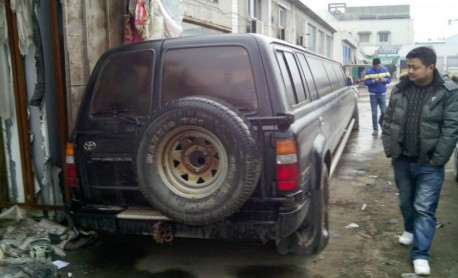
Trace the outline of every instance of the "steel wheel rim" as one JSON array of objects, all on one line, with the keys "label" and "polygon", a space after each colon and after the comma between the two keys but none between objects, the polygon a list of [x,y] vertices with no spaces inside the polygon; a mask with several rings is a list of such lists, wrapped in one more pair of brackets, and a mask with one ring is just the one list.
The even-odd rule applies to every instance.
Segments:
[{"label": "steel wheel rim", "polygon": [[159,174],[167,187],[176,194],[182,197],[190,199],[197,199],[206,197],[218,190],[226,178],[228,166],[228,158],[224,147],[220,140],[212,133],[205,129],[198,127],[179,127],[165,136],[159,146],[158,163]]}]

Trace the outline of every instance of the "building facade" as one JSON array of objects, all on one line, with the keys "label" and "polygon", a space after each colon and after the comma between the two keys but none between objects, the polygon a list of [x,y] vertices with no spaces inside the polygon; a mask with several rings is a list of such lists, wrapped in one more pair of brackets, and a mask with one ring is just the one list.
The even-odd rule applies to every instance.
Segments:
[{"label": "building facade", "polygon": [[366,63],[369,63],[372,58],[379,57],[384,65],[389,69],[392,75],[398,76],[400,67],[399,52],[403,45],[413,44],[414,38],[413,20],[410,15],[410,5],[396,5],[374,6],[349,7],[344,3],[336,3],[328,5],[328,10],[338,21],[337,25],[339,30],[345,30],[351,33],[357,40],[360,48],[366,58]]}]

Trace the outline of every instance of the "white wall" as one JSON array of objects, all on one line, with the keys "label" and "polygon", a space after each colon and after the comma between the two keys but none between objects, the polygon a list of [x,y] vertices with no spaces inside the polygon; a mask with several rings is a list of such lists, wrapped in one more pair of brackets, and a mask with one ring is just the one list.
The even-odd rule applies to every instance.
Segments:
[{"label": "white wall", "polygon": [[231,28],[232,24],[232,1],[223,0],[216,3],[207,0],[203,1],[183,0],[183,3],[186,9],[185,17],[189,17],[195,19],[196,21],[210,25],[213,25],[225,28]]},{"label": "white wall", "polygon": [[358,32],[371,32],[370,40],[368,43],[360,42],[360,45],[383,45],[378,42],[378,32],[383,31],[390,31],[390,41],[385,45],[399,45],[414,44],[414,38],[413,19],[388,19],[386,20],[368,20],[346,21],[340,21],[338,25],[340,30],[346,30],[350,32],[358,39]]}]

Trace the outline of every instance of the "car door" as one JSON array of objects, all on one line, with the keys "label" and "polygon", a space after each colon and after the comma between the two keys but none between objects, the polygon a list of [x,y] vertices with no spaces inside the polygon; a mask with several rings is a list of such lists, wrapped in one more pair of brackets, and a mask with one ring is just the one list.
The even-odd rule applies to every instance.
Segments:
[{"label": "car door", "polygon": [[87,89],[80,113],[76,129],[76,153],[78,173],[81,180],[83,197],[88,202],[121,205],[136,203],[143,199],[138,191],[138,186],[134,166],[136,151],[136,131],[146,116],[150,113],[152,104],[153,72],[155,56],[153,50],[133,50],[110,54],[101,61],[94,72]]}]

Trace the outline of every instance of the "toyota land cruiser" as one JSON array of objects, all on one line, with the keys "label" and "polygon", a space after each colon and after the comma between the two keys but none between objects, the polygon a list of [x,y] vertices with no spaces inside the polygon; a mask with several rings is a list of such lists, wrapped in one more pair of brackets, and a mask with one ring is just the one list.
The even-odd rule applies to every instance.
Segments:
[{"label": "toyota land cruiser", "polygon": [[225,34],[150,41],[124,45],[107,51],[98,61],[89,80],[67,151],[68,183],[72,192],[72,200],[64,206],[75,227],[109,233],[152,235],[157,242],[171,241],[175,237],[187,237],[274,241],[280,253],[307,254],[316,253],[324,248],[328,240],[328,179],[338,160],[351,130],[358,127],[357,89],[346,84],[346,78],[340,64],[283,41],[254,34]]}]

